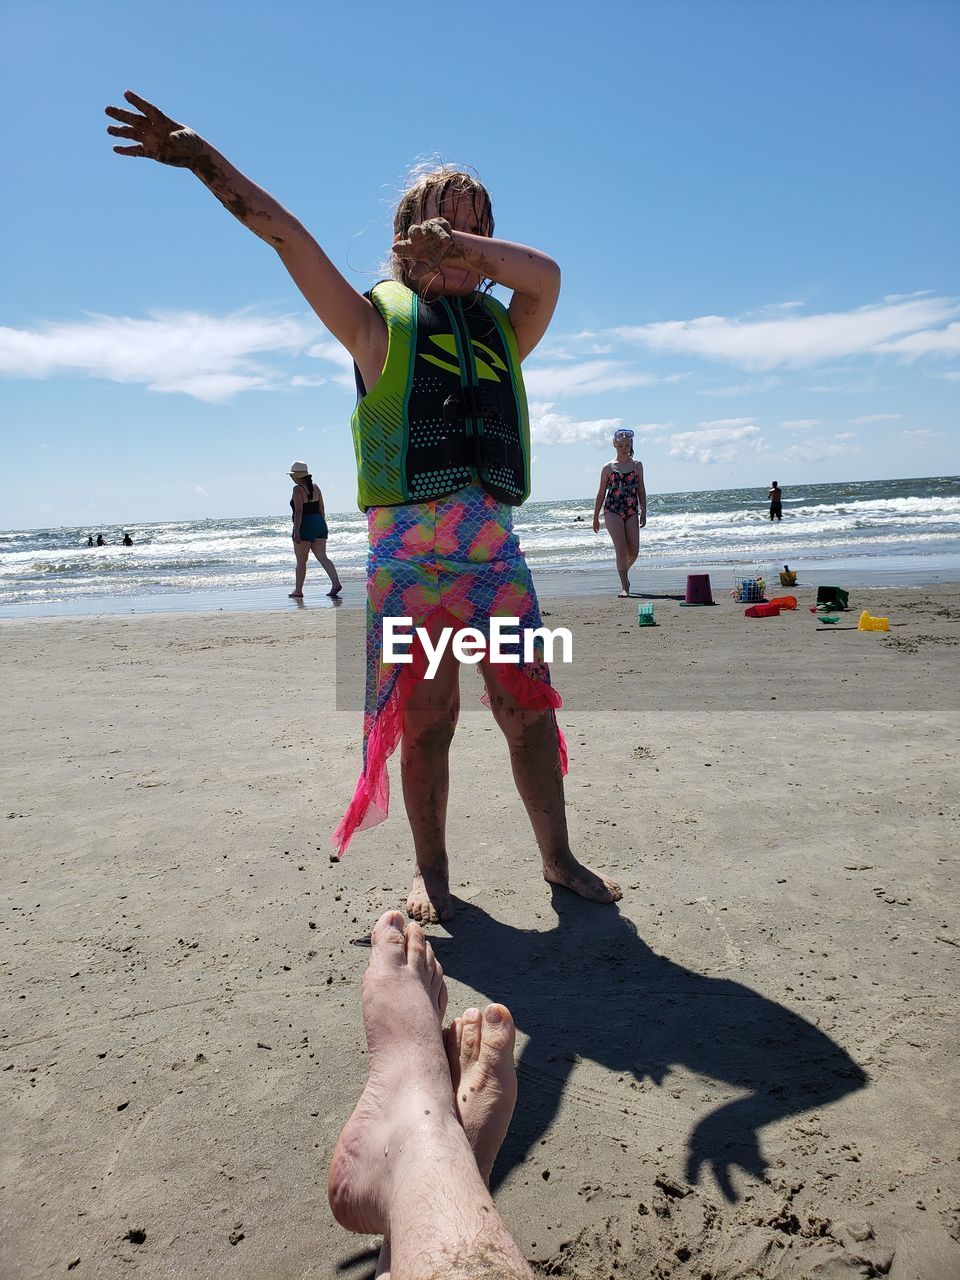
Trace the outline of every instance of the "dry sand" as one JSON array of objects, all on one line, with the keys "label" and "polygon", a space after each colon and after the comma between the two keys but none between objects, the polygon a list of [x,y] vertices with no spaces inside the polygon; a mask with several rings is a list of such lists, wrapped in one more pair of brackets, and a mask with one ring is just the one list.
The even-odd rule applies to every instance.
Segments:
[{"label": "dry sand", "polygon": [[[431,932],[449,979],[452,1010],[496,998],[513,1008],[520,1031],[520,1107],[498,1167],[499,1205],[540,1274],[569,1277],[850,1277],[939,1280],[960,1275],[957,1050],[957,693],[960,590],[940,587],[856,593],[854,602],[897,623],[889,635],[818,631],[809,612],[750,622],[730,600],[700,611],[658,602],[656,630],[638,630],[632,601],[549,601],[550,624],[573,628],[575,664],[556,670],[571,757],[567,794],[576,849],[624,883],[620,909],[593,907],[548,888],[475,674],[464,675],[465,709],[454,749],[449,836],[458,919]],[[334,708],[335,619],[345,673],[358,646],[358,610],[31,621],[2,625],[4,692],[3,821],[3,1277],[345,1277],[370,1276],[376,1241],[346,1235],[331,1219],[324,1192],[328,1157],[366,1074],[358,992],[372,920],[405,898],[412,855],[397,784],[390,822],[358,837],[341,865],[328,862],[328,837],[352,791],[359,764],[358,713]]]}]

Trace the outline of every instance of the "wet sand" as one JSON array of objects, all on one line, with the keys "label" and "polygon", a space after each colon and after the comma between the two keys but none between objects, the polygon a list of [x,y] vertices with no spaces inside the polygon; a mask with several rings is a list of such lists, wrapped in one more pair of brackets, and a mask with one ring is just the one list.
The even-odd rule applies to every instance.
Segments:
[{"label": "wet sand", "polygon": [[[512,1007],[519,1029],[520,1106],[495,1174],[502,1210],[540,1274],[570,1277],[954,1277],[960,1273],[958,1122],[957,690],[960,588],[942,586],[854,592],[845,629],[863,606],[895,624],[889,634],[823,629],[807,611],[750,621],[730,599],[704,610],[656,601],[657,628],[637,629],[635,601],[551,598],[546,622],[573,630],[574,664],[556,669],[571,760],[567,789],[574,848],[625,886],[619,909],[589,906],[541,882],[536,851],[475,673],[463,674],[464,709],[453,752],[449,839],[458,919],[431,932],[449,980],[452,1010],[497,998]],[[361,612],[346,610],[48,619],[3,624],[4,1015],[0,1040],[4,1275],[286,1277],[371,1275],[376,1241],[346,1235],[330,1218],[324,1186],[331,1148],[365,1077],[358,992],[371,922],[406,897],[411,857],[396,768],[390,821],[357,837],[342,864],[330,863],[328,837],[351,795],[359,765],[359,721],[348,685],[359,659]]]}]

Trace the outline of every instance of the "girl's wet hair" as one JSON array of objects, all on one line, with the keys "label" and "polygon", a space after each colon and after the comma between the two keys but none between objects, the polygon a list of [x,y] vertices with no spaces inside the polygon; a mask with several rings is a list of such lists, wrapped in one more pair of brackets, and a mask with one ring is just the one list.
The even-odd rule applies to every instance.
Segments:
[{"label": "girl's wet hair", "polygon": [[[412,170],[395,212],[393,228],[395,240],[405,238],[411,227],[425,221],[428,216],[436,216],[446,203],[459,210],[461,203],[466,202],[476,221],[479,235],[493,236],[494,220],[490,195],[475,175],[450,165],[438,164],[426,169],[422,165]],[[405,274],[406,263],[395,255],[390,254],[390,268],[392,277],[399,282],[411,286]],[[427,208],[432,196],[435,207],[428,215]]]}]

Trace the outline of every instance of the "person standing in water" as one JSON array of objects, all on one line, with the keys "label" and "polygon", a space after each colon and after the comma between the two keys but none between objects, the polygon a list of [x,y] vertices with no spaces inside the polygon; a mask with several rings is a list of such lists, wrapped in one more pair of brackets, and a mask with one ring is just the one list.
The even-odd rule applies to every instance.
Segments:
[{"label": "person standing in water", "polygon": [[775,519],[782,520],[782,490],[779,486],[777,481],[774,479],[768,494],[768,498],[770,502],[769,515],[771,522]]},{"label": "person standing in water", "polygon": [[594,532],[600,532],[600,513],[603,509],[605,525],[615,548],[617,570],[621,581],[620,598],[630,597],[629,571],[639,554],[639,530],[646,525],[647,501],[642,464],[633,458],[634,431],[620,428],[611,439],[616,452],[616,458],[603,467],[596,499],[593,524]]},{"label": "person standing in water", "polygon": [[314,482],[305,461],[296,461],[291,466],[289,474],[295,485],[290,502],[293,519],[293,537],[296,560],[295,590],[289,594],[290,598],[302,599],[307,566],[311,550],[327,574],[331,583],[330,597],[335,598],[341,593],[342,588],[336,568],[326,554],[326,542],[328,535],[322,492]]}]

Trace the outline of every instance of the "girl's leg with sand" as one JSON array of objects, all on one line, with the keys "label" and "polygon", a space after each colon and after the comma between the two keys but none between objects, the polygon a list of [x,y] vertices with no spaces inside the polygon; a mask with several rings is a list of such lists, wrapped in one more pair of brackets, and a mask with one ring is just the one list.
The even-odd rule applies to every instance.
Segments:
[{"label": "girl's leg with sand", "polygon": [[390,1238],[393,1280],[433,1280],[488,1276],[493,1280],[530,1280],[533,1274],[499,1214],[485,1186],[467,1136],[456,1115],[449,1062],[441,1034],[443,975],[418,925],[391,911],[381,918],[373,930],[371,959],[363,984],[363,1014],[370,1060],[370,1076],[356,1109],[340,1135],[330,1168],[328,1192],[334,1216],[348,1230]]},{"label": "girl's leg with sand", "polygon": [[618,883],[578,861],[570,849],[567,825],[562,769],[558,750],[555,718],[552,712],[525,708],[500,684],[486,661],[481,665],[493,714],[508,743],[514,779],[532,825],[542,859],[544,880],[572,890],[588,900],[606,903],[620,900],[622,893]]},{"label": "girl's leg with sand", "polygon": [[452,919],[454,912],[449,890],[449,876],[445,834],[449,785],[449,751],[459,715],[459,664],[449,647],[444,654],[434,679],[420,682],[412,692],[404,710],[401,750],[401,772],[404,801],[413,837],[416,862],[413,883],[407,903],[408,916],[423,923],[435,923]]}]

